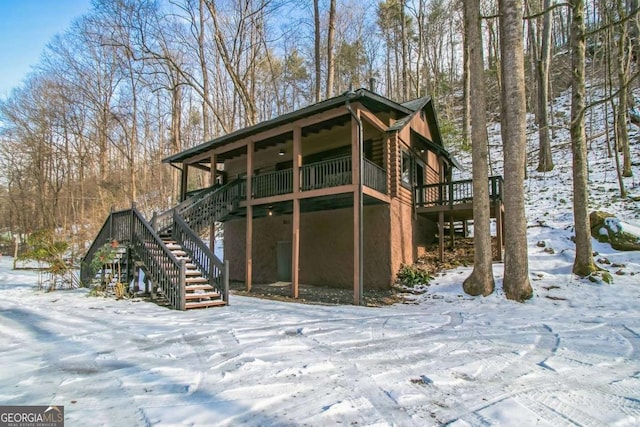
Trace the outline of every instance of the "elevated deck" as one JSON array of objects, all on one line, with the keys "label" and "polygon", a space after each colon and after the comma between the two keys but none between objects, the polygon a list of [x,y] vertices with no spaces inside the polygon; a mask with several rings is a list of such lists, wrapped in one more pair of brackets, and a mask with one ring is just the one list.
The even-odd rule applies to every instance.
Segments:
[{"label": "elevated deck", "polygon": [[[454,232],[453,223],[461,221],[466,225],[466,221],[473,219],[473,180],[464,180],[416,186],[414,190],[415,209],[417,214],[428,218],[438,223],[439,233],[440,258],[444,259],[444,224],[448,221],[452,245],[454,240]],[[504,213],[503,200],[503,178],[499,176],[493,176],[488,178],[490,205],[490,217],[496,219],[496,245],[497,261],[502,259]]]}]

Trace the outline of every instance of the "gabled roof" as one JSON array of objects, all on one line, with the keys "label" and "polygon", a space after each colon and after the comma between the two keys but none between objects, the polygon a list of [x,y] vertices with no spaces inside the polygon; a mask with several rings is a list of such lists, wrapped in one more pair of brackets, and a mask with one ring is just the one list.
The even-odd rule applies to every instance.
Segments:
[{"label": "gabled roof", "polygon": [[260,132],[281,126],[331,109],[349,102],[358,102],[375,112],[384,111],[397,113],[409,116],[414,112],[412,103],[400,104],[366,89],[362,88],[355,91],[346,92],[340,95],[303,108],[251,126],[243,128],[211,140],[163,159],[163,163],[178,163],[208,151],[215,147],[219,147],[256,134]]}]

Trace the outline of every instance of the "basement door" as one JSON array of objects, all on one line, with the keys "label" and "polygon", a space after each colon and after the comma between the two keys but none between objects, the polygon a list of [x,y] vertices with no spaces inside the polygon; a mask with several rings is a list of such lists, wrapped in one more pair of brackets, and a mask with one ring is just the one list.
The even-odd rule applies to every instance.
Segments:
[{"label": "basement door", "polygon": [[278,281],[291,282],[292,262],[292,241],[277,241],[277,277]]}]

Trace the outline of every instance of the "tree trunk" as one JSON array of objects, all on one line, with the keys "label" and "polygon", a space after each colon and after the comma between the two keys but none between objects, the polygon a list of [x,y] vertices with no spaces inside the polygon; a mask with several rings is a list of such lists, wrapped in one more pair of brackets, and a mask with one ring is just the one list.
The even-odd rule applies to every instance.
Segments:
[{"label": "tree trunk", "polygon": [[505,252],[504,280],[503,287],[507,298],[521,302],[533,296],[528,274],[527,227],[525,213],[523,184],[525,169],[526,139],[526,102],[522,32],[523,5],[522,0],[499,0],[502,88],[501,92],[502,108],[502,137],[504,149],[504,162]]},{"label": "tree trunk", "polygon": [[327,77],[326,98],[329,98],[333,96],[334,77],[335,72],[334,49],[336,9],[336,0],[331,0],[330,2],[327,43]]},{"label": "tree trunk", "polygon": [[571,49],[573,76],[572,81],[571,128],[570,130],[573,160],[573,186],[574,194],[573,203],[576,253],[572,272],[582,277],[587,276],[597,270],[593,260],[589,218],[588,211],[588,184],[587,153],[584,118],[585,108],[585,38],[584,5],[583,0],[570,0],[570,4],[572,12],[571,29]]},{"label": "tree trunk", "polygon": [[486,122],[486,108],[484,78],[484,69],[482,49],[482,39],[480,21],[480,0],[466,0],[464,5],[465,39],[468,48],[464,53],[470,57],[464,61],[469,64],[471,96],[475,102],[471,117],[473,177],[474,260],[474,267],[472,273],[463,283],[463,289],[467,294],[487,296],[493,292],[495,286],[492,268],[492,255],[490,229],[490,202],[487,179],[488,173],[488,138]]},{"label": "tree trunk", "polygon": [[208,100],[210,99],[210,87],[209,76],[206,59],[205,48],[205,22],[204,15],[205,9],[204,0],[199,0],[199,22],[198,45],[198,51],[200,66],[202,77],[203,98],[202,109],[203,135],[204,140],[207,141],[212,137],[210,126],[210,120]]},{"label": "tree trunk", "polygon": [[409,89],[408,62],[408,46],[407,25],[405,13],[405,0],[400,0],[399,6],[400,8],[399,13],[400,17],[401,33],[402,65],[402,101],[407,101],[409,97]]},{"label": "tree trunk", "polygon": [[320,39],[321,35],[320,30],[319,0],[314,0],[313,4],[314,10],[314,52],[315,56],[314,60],[315,70],[315,99],[316,103],[321,101],[321,70],[320,47],[321,44]]},{"label": "tree trunk", "polygon": [[551,53],[552,12],[549,9],[551,5],[551,0],[544,0],[544,10],[546,11],[543,21],[541,51],[540,59],[537,65],[538,77],[538,90],[539,134],[539,158],[537,170],[541,172],[551,171],[554,167],[551,151],[550,140],[548,107],[549,95],[549,72]]},{"label": "tree trunk", "polygon": [[[472,43],[469,38],[469,32],[467,29],[463,36],[463,105],[463,127],[462,132],[463,144],[468,147],[470,145],[471,135],[471,88],[470,55],[470,44]],[[469,22],[466,14],[467,12],[465,3],[463,5],[465,16],[465,31]],[[483,77],[483,87],[484,85],[484,63],[481,68],[481,74]],[[482,38],[482,33],[480,30],[478,37]],[[484,97],[484,88],[482,94]]]},{"label": "tree trunk", "polygon": [[[618,149],[620,149],[623,155],[622,176],[627,177],[632,177],[631,162],[631,158],[628,129],[627,124],[628,120],[628,93],[629,71],[630,59],[632,48],[629,44],[629,33],[627,23],[618,25],[618,40],[617,64],[619,91],[618,114],[617,120],[618,124],[616,136]],[[622,4],[622,0],[618,0],[618,18],[626,17],[626,13]]]}]

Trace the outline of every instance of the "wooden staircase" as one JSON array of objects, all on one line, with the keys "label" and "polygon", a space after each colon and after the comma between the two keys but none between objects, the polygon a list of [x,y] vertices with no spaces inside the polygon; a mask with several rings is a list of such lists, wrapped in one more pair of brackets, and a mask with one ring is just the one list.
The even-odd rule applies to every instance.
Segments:
[{"label": "wooden staircase", "polygon": [[108,270],[105,264],[96,272],[91,267],[100,249],[115,241],[127,248],[126,277],[121,283],[131,284],[132,275],[130,266],[143,269],[145,275],[152,283],[152,289],[158,289],[172,308],[182,310],[228,305],[228,262],[222,262],[202,240],[198,233],[215,222],[221,220],[236,210],[244,193],[243,181],[237,180],[222,187],[213,187],[201,192],[160,215],[154,215],[151,222],[147,221],[134,206],[130,209],[116,212],[112,211],[84,257],[81,268],[81,282],[89,287],[97,274],[103,274]]},{"label": "wooden staircase", "polygon": [[222,294],[215,289],[203,275],[198,268],[192,261],[182,246],[175,241],[165,238],[163,241],[172,254],[180,261],[185,261],[185,309],[204,308],[209,307],[226,305],[228,303],[222,299]]}]

